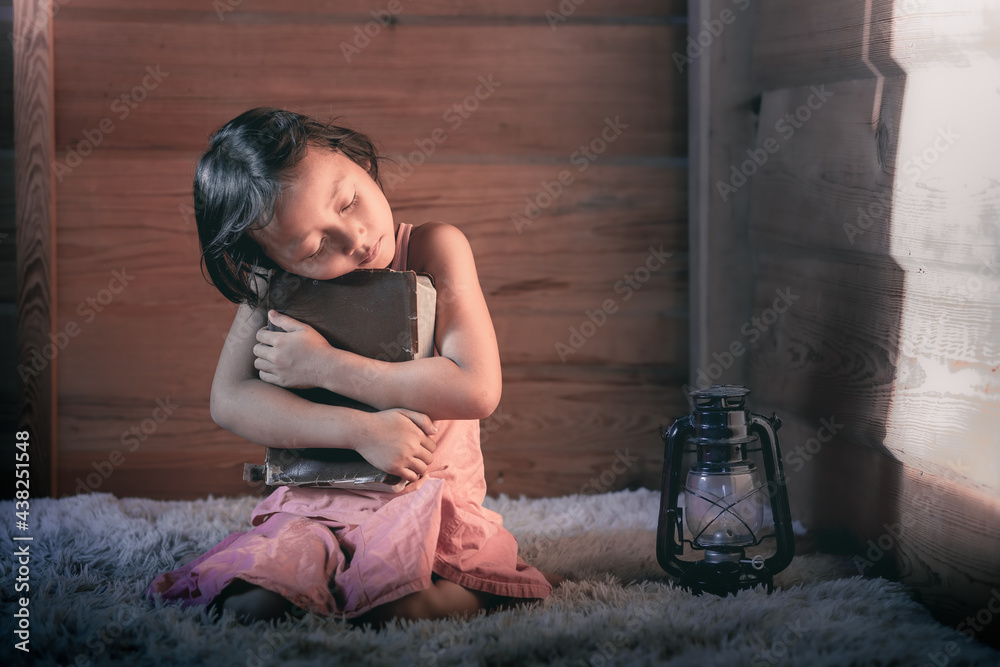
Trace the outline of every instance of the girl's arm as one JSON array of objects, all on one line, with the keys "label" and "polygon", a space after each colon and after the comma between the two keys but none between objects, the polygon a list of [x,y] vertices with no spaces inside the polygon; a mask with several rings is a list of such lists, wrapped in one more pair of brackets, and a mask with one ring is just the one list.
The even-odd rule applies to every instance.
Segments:
[{"label": "girl's arm", "polygon": [[354,449],[375,466],[409,481],[415,480],[432,460],[436,443],[429,436],[437,430],[427,416],[410,410],[388,410],[374,414],[348,408],[312,403],[282,388],[261,380],[255,366],[254,346],[257,342],[256,335],[266,322],[262,307],[253,311],[245,304],[240,306],[223,348],[212,385],[210,408],[213,420],[220,426],[256,444],[282,448],[327,447]]},{"label": "girl's arm", "polygon": [[324,350],[325,364],[320,366],[321,385],[334,392],[344,394],[378,408],[404,407],[424,413],[435,419],[480,419],[488,417],[499,404],[502,386],[500,360],[495,332],[479,281],[472,250],[464,234],[456,227],[442,223],[428,223],[412,229],[408,266],[415,270],[429,273],[434,277],[437,293],[435,343],[440,355],[406,362],[387,362],[367,358],[330,347]]},{"label": "girl's arm", "polygon": [[436,419],[478,419],[488,417],[496,409],[501,393],[501,372],[496,337],[479,281],[471,248],[464,234],[456,227],[442,223],[428,223],[413,229],[410,240],[408,267],[434,276],[437,293],[435,343],[440,356],[401,362],[388,362],[371,359],[329,346],[315,330],[291,318],[272,312],[271,319],[286,332],[260,332],[257,367],[269,382],[288,387],[318,386],[355,399],[382,410],[395,407],[409,408]]}]

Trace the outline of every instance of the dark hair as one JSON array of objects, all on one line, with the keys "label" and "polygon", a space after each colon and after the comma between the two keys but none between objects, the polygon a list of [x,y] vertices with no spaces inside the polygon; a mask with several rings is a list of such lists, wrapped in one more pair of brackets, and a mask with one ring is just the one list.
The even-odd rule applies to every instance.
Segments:
[{"label": "dark hair", "polygon": [[379,157],[372,141],[364,134],[328,123],[324,124],[305,115],[268,107],[258,107],[245,112],[230,121],[212,135],[208,149],[199,160],[194,181],[195,214],[202,251],[201,261],[215,287],[229,300],[237,304],[246,303],[256,309],[260,297],[254,288],[254,274],[260,275],[262,270],[279,269],[247,232],[262,228],[271,222],[277,201],[295,166],[305,155],[308,145],[338,151],[366,170],[380,188]]}]

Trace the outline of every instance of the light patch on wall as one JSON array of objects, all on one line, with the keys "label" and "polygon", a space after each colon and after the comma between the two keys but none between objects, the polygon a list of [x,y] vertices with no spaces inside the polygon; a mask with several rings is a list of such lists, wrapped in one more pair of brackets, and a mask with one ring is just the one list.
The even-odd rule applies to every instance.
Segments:
[{"label": "light patch on wall", "polygon": [[[894,11],[897,18],[891,49],[893,59],[906,71],[898,126],[890,128],[895,154],[892,194],[881,220],[892,257],[900,268],[901,295],[898,342],[893,361],[895,371],[886,442],[907,443],[896,452],[904,461],[914,460],[924,469],[944,473],[956,455],[980,462],[962,473],[968,483],[996,491],[998,462],[995,455],[994,428],[983,424],[1000,413],[1000,399],[996,391],[1000,355],[995,324],[1000,298],[1000,164],[995,155],[1000,138],[1000,65],[997,60],[1000,13],[981,0],[958,4],[939,0],[897,0]],[[920,50],[906,36],[933,33],[933,40],[920,39]]]}]

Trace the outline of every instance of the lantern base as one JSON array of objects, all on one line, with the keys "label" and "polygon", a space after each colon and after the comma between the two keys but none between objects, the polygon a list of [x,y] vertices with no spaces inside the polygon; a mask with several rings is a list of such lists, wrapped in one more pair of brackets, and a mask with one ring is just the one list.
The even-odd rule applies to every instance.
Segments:
[{"label": "lantern base", "polygon": [[773,592],[773,576],[766,567],[758,569],[735,562],[711,563],[701,561],[691,565],[679,579],[679,586],[689,590],[697,596],[704,592],[722,597],[744,590],[751,589],[763,584],[767,593]]}]

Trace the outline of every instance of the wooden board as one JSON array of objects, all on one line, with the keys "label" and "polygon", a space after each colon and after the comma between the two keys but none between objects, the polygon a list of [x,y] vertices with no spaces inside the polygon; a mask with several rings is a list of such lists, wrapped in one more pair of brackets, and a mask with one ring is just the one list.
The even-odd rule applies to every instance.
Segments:
[{"label": "wooden board", "polygon": [[[133,16],[147,14],[179,15],[190,21],[197,15],[218,22],[245,20],[247,16],[272,21],[298,15],[310,21],[338,18],[345,21],[372,20],[370,12],[390,13],[398,23],[419,17],[449,18],[458,21],[480,18],[498,19],[531,18],[548,23],[547,11],[569,20],[600,17],[619,22],[631,17],[682,17],[685,12],[685,0],[590,0],[573,4],[573,11],[562,9],[559,0],[550,0],[540,3],[535,0],[514,0],[501,4],[484,0],[423,0],[418,3],[401,0],[396,5],[389,1],[374,3],[369,0],[298,0],[293,3],[277,4],[268,0],[223,0],[218,7],[198,0],[149,0],[138,7],[125,6],[120,0],[78,0],[62,8],[62,18],[73,16],[74,11],[91,13],[95,10],[109,10]],[[552,19],[557,28],[564,24],[557,19]]]},{"label": "wooden board", "polygon": [[993,61],[999,45],[994,27],[1000,15],[1000,8],[990,0],[968,0],[958,3],[947,0],[849,0],[828,3],[812,2],[807,4],[794,0],[778,0],[761,4],[761,19],[755,56],[757,80],[765,90],[849,80],[897,76],[923,69],[964,68],[976,63],[987,65]]},{"label": "wooden board", "polygon": [[[260,451],[216,427],[208,414],[209,388],[219,352],[235,311],[203,279],[190,197],[195,163],[211,131],[252,105],[272,104],[343,121],[369,133],[402,163],[439,127],[449,135],[404,179],[386,179],[386,193],[397,220],[415,223],[437,219],[458,224],[470,239],[498,334],[505,371],[517,377],[504,393],[533,424],[572,401],[574,414],[607,414],[606,422],[594,429],[571,420],[550,447],[534,447],[531,474],[522,475],[503,458],[507,491],[543,495],[579,487],[625,439],[651,431],[650,407],[663,401],[664,386],[679,386],[685,362],[687,289],[684,77],[661,66],[686,35],[668,3],[587,3],[553,30],[542,6],[424,3],[387,29],[348,64],[340,46],[370,7],[357,4],[303,3],[290,8],[248,1],[219,20],[210,4],[81,2],[61,7],[56,19],[57,158],[72,169],[58,171],[60,293],[55,331],[76,331],[59,355],[65,465],[60,468],[61,495],[101,467],[134,426],[154,428],[99,487],[120,495],[171,497],[241,492],[243,453]],[[555,469],[556,484],[537,473],[573,453],[590,462],[580,469]],[[69,153],[98,133],[101,141],[77,163],[69,166]],[[659,480],[647,471],[616,480],[617,487]],[[123,118],[120,95],[131,92],[142,98]],[[181,407],[161,422],[155,418],[167,397]],[[493,447],[523,433],[512,428],[489,437]],[[571,388],[571,398],[544,400],[553,386]],[[473,106],[460,121],[446,113],[457,103]],[[572,344],[574,328],[587,334],[578,348]],[[581,159],[585,146],[594,146],[594,159]],[[501,84],[487,92],[489,77]],[[640,401],[637,386],[650,390]],[[564,341],[573,351],[560,356]]]},{"label": "wooden board", "polygon": [[[676,323],[686,318],[686,260],[682,214],[684,183],[677,171],[594,166],[576,177],[552,209],[518,234],[509,217],[554,170],[551,166],[532,166],[514,170],[500,166],[460,167],[429,164],[390,197],[397,219],[417,221],[440,219],[459,225],[471,240],[483,288],[500,337],[504,363],[560,363],[556,343],[568,344],[574,328],[588,321],[604,322],[578,352],[564,355],[569,362],[683,363],[685,342]],[[166,308],[188,309],[207,300],[222,303],[199,272],[197,239],[184,188],[190,177],[190,160],[157,160],[155,170],[144,169],[150,157],[109,154],[94,157],[63,185],[62,278],[60,331],[75,323],[83,332],[72,340],[84,359],[105,354],[86,347],[88,339],[102,349],[131,349],[128,341],[118,341],[114,331],[128,331],[133,318],[153,317],[164,331],[179,327],[182,317]],[[426,200],[427,189],[461,185],[486,195],[486,199]],[[180,350],[182,336],[171,336],[166,348]],[[128,284],[121,290],[115,272],[124,276]],[[674,220],[662,220],[666,211],[674,211]],[[114,245],[102,240],[114,235]]]},{"label": "wooden board", "polygon": [[[758,118],[759,87],[754,78],[753,64],[758,4],[719,0],[691,3],[690,38],[683,54],[692,61],[674,59],[674,64],[689,74],[690,227],[690,358],[689,381],[692,386],[705,386],[712,383],[747,384],[746,355],[736,356],[726,369],[717,363],[715,355],[727,354],[734,340],[739,340],[741,326],[750,317],[753,298],[753,256],[750,243],[748,217],[751,190],[748,186],[726,197],[719,197],[715,183],[729,178],[731,166],[746,159],[746,150],[754,148]],[[702,50],[700,43],[710,43]]]},{"label": "wooden board", "polygon": [[[1000,402],[996,389],[1000,363],[1000,185],[1000,170],[993,157],[1000,104],[996,66],[983,57],[984,50],[997,54],[997,35],[979,2],[953,9],[936,2],[920,3],[911,16],[890,15],[887,3],[771,5],[763,15],[757,56],[758,76],[764,88],[757,147],[773,142],[759,165],[750,164],[751,220],[758,268],[754,314],[768,326],[750,353],[750,378],[758,401],[788,419],[782,437],[786,466],[799,467],[791,482],[793,513],[809,526],[837,535],[855,551],[870,540],[894,543],[865,574],[886,574],[912,585],[940,619],[952,624],[981,610],[1000,581],[996,526],[1000,500],[1000,458],[996,455]],[[784,311],[775,307],[775,295],[784,289],[797,297]],[[838,425],[833,440],[819,438],[823,419]],[[886,536],[887,527],[907,519],[902,536]],[[976,633],[981,640],[1000,642],[995,628]]]},{"label": "wooden board", "polygon": [[[941,475],[956,456],[979,461],[964,480],[971,486],[1000,494],[1000,460],[996,456],[995,424],[1000,423],[1000,400],[995,389],[1000,368],[1000,244],[995,218],[1000,202],[999,171],[990,164],[990,143],[970,140],[984,124],[984,99],[948,98],[939,91],[957,77],[990,81],[990,72],[929,71],[884,85],[883,124],[874,132],[864,121],[876,84],[871,81],[828,85],[833,96],[755,176],[754,228],[759,249],[758,310],[766,310],[777,290],[789,288],[803,297],[773,324],[772,348],[762,347],[757,379],[781,374],[791,405],[832,400],[853,423],[848,431],[855,441],[867,443],[916,468]],[[808,87],[766,94],[761,125],[766,129],[809,94]],[[922,171],[914,165],[926,149],[933,158]],[[870,224],[860,213],[873,213]]]},{"label": "wooden board", "polygon": [[822,424],[815,416],[800,415],[777,407],[784,423],[779,435],[783,449],[787,482],[793,511],[803,509],[803,503],[811,503],[814,517],[811,526],[822,550],[848,555],[857,574],[886,577],[908,583],[941,623],[954,628],[972,630],[978,639],[996,645],[1000,642],[1000,627],[996,623],[966,622],[986,607],[997,586],[996,573],[1000,570],[1000,503],[996,497],[968,487],[963,463],[934,475],[851,443],[844,430],[818,447],[804,442],[815,438]]},{"label": "wooden board", "polygon": [[[683,26],[565,26],[554,31],[548,25],[406,26],[380,36],[349,64],[338,45],[351,32],[346,24],[333,33],[330,26],[272,23],[246,25],[169,22],[136,25],[143,37],[110,20],[57,20],[55,76],[61,111],[56,119],[57,160],[74,161],[71,153],[105,122],[98,151],[119,148],[204,148],[210,133],[241,112],[256,106],[276,106],[326,118],[342,115],[341,123],[373,134],[389,153],[410,154],[439,131],[447,138],[432,143],[434,159],[495,160],[499,156],[556,156],[560,162],[602,134],[607,117],[629,125],[603,152],[605,159],[624,156],[682,156],[686,145],[686,113],[682,104],[684,81],[675,69],[662,66],[670,57],[670,45],[684,40]],[[97,39],[103,48],[90,48]]]},{"label": "wooden board", "polygon": [[18,0],[14,9],[15,31],[22,38],[15,41],[14,76],[15,94],[15,178],[17,265],[18,348],[17,365],[28,370],[20,374],[22,390],[18,428],[30,434],[30,495],[36,497],[53,493],[58,462],[56,361],[53,357],[54,347],[49,335],[56,316],[53,305],[57,297],[55,281],[55,186],[49,168],[54,150],[52,128],[55,111],[53,99],[51,22],[36,24],[28,19],[44,9],[44,3],[27,0]]},{"label": "wooden board", "polygon": [[[658,488],[662,464],[662,442],[657,432],[687,410],[685,397],[678,388],[684,378],[672,367],[614,368],[511,366],[504,368],[504,394],[497,412],[480,424],[489,493],[541,497],[643,486]],[[65,440],[77,445],[61,457],[59,486],[61,496],[89,490],[158,498],[203,498],[208,488],[218,495],[250,492],[242,479],[242,461],[262,462],[264,448],[245,441],[214,425],[208,413],[208,385],[191,382],[185,385],[177,373],[169,379],[150,377],[131,380],[121,396],[64,400],[62,405]]]}]

